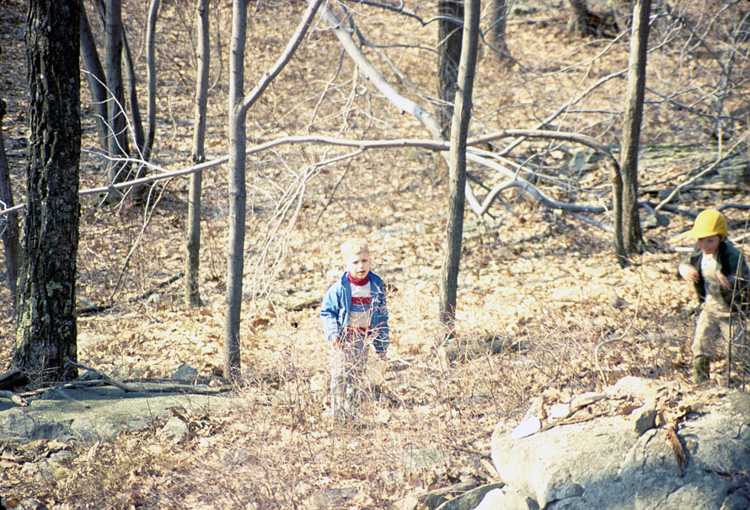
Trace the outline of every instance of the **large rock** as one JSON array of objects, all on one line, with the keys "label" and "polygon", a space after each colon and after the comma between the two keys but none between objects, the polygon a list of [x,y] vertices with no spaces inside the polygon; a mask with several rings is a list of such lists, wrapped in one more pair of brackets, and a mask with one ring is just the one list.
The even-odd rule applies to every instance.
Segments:
[{"label": "large rock", "polygon": [[553,510],[643,510],[648,509],[673,510],[748,510],[750,506],[750,394],[717,389],[699,392],[671,383],[628,377],[595,398],[573,399],[551,393],[537,400],[523,423],[516,427],[503,423],[498,424],[492,437],[492,458],[509,496],[496,493],[499,502],[494,506],[510,510],[525,510],[536,507]]},{"label": "large rock", "polygon": [[[233,404],[233,400],[224,394],[205,395],[188,393],[192,388],[185,386],[185,392],[181,393],[178,389],[171,393],[154,393],[147,391],[126,392],[111,385],[91,388],[63,389],[49,389],[41,397],[28,399],[28,406],[23,406],[11,401],[0,400],[0,439],[24,442],[45,438],[68,442],[91,443],[102,440],[110,440],[124,430],[139,430],[154,420],[169,416],[172,408],[185,412],[196,412],[214,408],[223,408]],[[141,384],[145,390],[159,390],[160,384]]]}]

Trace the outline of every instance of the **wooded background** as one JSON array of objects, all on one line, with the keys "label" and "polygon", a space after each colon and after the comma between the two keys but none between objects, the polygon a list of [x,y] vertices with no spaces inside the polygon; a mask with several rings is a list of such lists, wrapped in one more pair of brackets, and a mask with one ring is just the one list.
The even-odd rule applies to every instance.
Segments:
[{"label": "wooded background", "polygon": [[[461,195],[438,148],[450,151],[446,126],[451,92],[439,62],[449,47],[440,43],[457,19],[439,15],[460,10],[461,4],[322,4],[293,54],[288,51],[309,7],[302,3],[248,3],[242,87],[231,64],[233,4],[210,2],[122,2],[123,67],[108,59],[106,23],[118,2],[83,3],[106,80],[123,68],[122,110],[81,73],[80,220],[75,282],[77,334],[63,343],[74,346],[78,361],[117,379],[166,378],[184,363],[196,368],[203,383],[220,388],[237,369],[247,409],[188,417],[194,436],[177,446],[164,441],[155,428],[120,438],[113,444],[72,448],[71,470],[50,481],[4,464],[0,484],[51,501],[127,508],[131,505],[191,507],[201,501],[275,508],[305,507],[317,492],[354,486],[360,508],[381,508],[408,495],[456,482],[464,471],[484,480],[493,476],[481,462],[496,420],[521,418],[533,396],[553,390],[562,395],[598,389],[627,374],[686,381],[694,301],[691,287],[676,279],[676,264],[690,243],[677,237],[703,207],[725,207],[732,237],[741,245],[747,229],[748,23],[746,2],[714,1],[657,2],[651,5],[642,112],[631,118],[629,79],[632,16],[642,4],[482,4],[467,138],[466,177],[472,193]],[[389,282],[392,340],[386,397],[365,406],[363,430],[332,430],[325,425],[328,349],[319,327],[318,302],[340,272],[338,244],[352,234],[369,239],[377,272]],[[35,135],[29,92],[26,58],[26,7],[42,3],[3,0],[0,30],[4,154],[15,204],[25,209],[30,190],[43,190],[48,181],[28,177],[45,161],[28,159],[43,138]],[[643,241],[616,249],[613,164],[624,170],[626,119],[641,119],[637,174],[638,225]],[[462,221],[454,316],[446,323],[439,296],[444,293],[451,184],[465,200]],[[1,284],[0,360],[12,360],[16,335],[10,283]],[[405,469],[398,452],[415,449],[450,451],[451,463],[415,473]],[[246,111],[233,113],[245,149],[229,144],[231,87],[243,91]],[[171,172],[167,179],[143,183],[124,196],[108,184],[140,176],[151,180]],[[10,458],[47,457],[50,448],[39,444],[24,452],[8,445]],[[253,459],[228,475],[226,460],[246,452]],[[231,186],[244,185],[245,213],[229,207],[239,195]],[[190,168],[204,160],[201,180],[187,177]],[[103,128],[103,118],[124,121],[126,128]],[[726,367],[717,365],[716,382],[726,384]],[[200,47],[210,47],[210,56],[197,59]],[[211,25],[198,29],[199,12]],[[14,232],[7,213],[3,233]],[[342,22],[330,29],[330,14]],[[205,97],[195,91],[207,82]],[[26,209],[17,216],[23,229]]]}]

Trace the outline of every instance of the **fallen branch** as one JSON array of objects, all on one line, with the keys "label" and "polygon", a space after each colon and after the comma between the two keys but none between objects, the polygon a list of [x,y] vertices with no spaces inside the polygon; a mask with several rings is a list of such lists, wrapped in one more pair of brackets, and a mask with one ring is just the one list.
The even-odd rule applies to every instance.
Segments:
[{"label": "fallen branch", "polygon": [[661,203],[653,208],[657,211],[662,208],[667,204],[678,194],[680,190],[693,183],[716,168],[720,164],[724,161],[735,155],[734,149],[745,141],[748,135],[746,132],[742,137],[733,144],[724,157],[718,159],[701,172],[693,177],[675,187],[672,191]]},{"label": "fallen branch", "polygon": [[592,413],[586,416],[582,416],[574,417],[564,418],[550,422],[541,427],[538,432],[539,433],[543,432],[555,427],[565,425],[578,424],[593,420],[600,417],[605,416],[610,414],[609,410],[596,413]]},{"label": "fallen branch", "polygon": [[[131,304],[146,299],[152,295],[158,290],[170,285],[184,276],[183,271],[177,275],[168,280],[160,283],[154,288],[136,297],[132,298],[127,302]],[[111,309],[115,305],[100,305],[102,306],[93,305],[85,308],[77,309],[77,316],[86,316],[90,315]]]},{"label": "fallen branch", "polygon": [[0,398],[4,398],[8,399],[21,406],[28,406],[27,402],[17,394],[13,392],[5,390],[0,390]]},{"label": "fallen branch", "polygon": [[20,393],[20,396],[26,398],[32,398],[42,394],[52,389],[58,388],[69,389],[89,388],[106,385],[107,383],[102,380],[92,380],[88,381],[72,381],[56,385],[49,387],[45,387],[27,391]]},{"label": "fallen branch", "polygon": [[94,374],[101,380],[126,392],[136,392],[141,391],[122,382],[112,378],[105,374],[91,367],[73,361],[66,357],[65,360],[66,364],[76,368],[88,371]]},{"label": "fallen branch", "polygon": [[225,385],[219,388],[198,388],[193,386],[183,385],[174,385],[152,388],[147,388],[143,386],[134,386],[112,378],[100,371],[80,363],[74,362],[66,357],[65,362],[76,368],[88,371],[96,375],[102,381],[126,392],[153,393],[161,394],[162,393],[179,393],[209,395],[215,395],[232,390],[233,387]]},{"label": "fallen branch", "polygon": [[16,368],[12,368],[6,372],[0,374],[0,389],[5,390],[12,390],[17,387],[22,387],[27,385],[30,381],[30,380],[27,374]]}]

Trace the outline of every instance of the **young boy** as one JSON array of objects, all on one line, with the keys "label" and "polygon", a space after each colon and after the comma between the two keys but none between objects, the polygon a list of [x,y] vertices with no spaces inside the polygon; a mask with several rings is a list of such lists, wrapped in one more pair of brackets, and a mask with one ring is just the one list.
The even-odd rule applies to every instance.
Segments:
[{"label": "young boy", "polygon": [[[693,379],[696,384],[709,380],[710,361],[718,356],[722,346],[728,344],[728,340],[733,336],[735,342],[739,342],[741,347],[744,330],[737,334],[737,329],[742,327],[742,321],[737,320],[738,316],[746,307],[747,292],[750,273],[740,250],[725,238],[728,230],[726,220],[720,212],[715,210],[705,210],[698,215],[692,229],[681,235],[697,239],[697,247],[690,255],[680,263],[678,270],[682,278],[693,283],[703,306],[697,321],[695,335],[692,345],[693,363]],[[736,329],[732,336],[731,325]]]},{"label": "young boy", "polygon": [[360,389],[363,384],[370,340],[378,356],[385,361],[389,340],[388,314],[383,280],[371,271],[371,260],[368,245],[362,240],[348,240],[340,246],[345,271],[339,280],[329,288],[322,302],[321,317],[325,334],[332,345],[331,358],[331,404],[330,415],[335,419],[345,420],[356,417],[360,395]]}]

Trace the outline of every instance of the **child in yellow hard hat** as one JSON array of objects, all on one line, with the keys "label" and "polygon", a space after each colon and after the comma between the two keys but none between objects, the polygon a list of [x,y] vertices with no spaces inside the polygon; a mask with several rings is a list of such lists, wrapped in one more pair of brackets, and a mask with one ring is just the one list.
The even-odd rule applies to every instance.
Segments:
[{"label": "child in yellow hard hat", "polygon": [[694,284],[697,293],[703,305],[697,321],[694,339],[692,344],[693,364],[693,379],[696,384],[709,380],[710,361],[718,357],[724,345],[734,336],[738,348],[744,348],[744,322],[738,319],[739,315],[746,307],[748,283],[750,279],[750,272],[741,251],[725,237],[728,231],[725,217],[718,210],[705,210],[698,215],[691,230],[681,235],[697,239],[697,245],[694,251],[680,263],[678,270],[681,277]]}]

